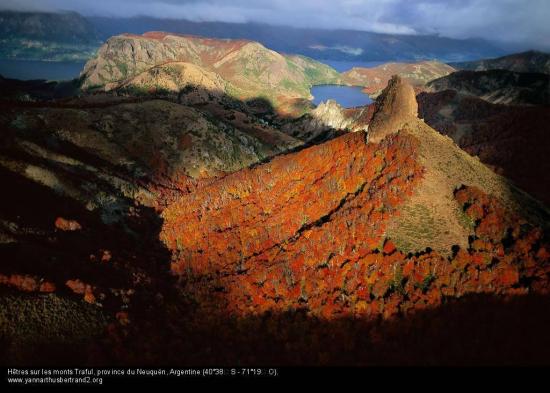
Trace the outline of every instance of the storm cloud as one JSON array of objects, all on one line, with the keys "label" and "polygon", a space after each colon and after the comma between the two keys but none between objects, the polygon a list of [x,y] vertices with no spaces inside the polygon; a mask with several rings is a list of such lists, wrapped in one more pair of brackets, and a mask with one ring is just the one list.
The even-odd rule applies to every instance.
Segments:
[{"label": "storm cloud", "polygon": [[362,30],[385,33],[416,34],[434,34],[454,38],[484,38],[496,41],[529,45],[540,48],[550,48],[550,1],[546,0],[342,0],[154,0],[95,0],[91,1],[67,0],[0,0],[0,8],[6,9],[52,11],[71,10],[87,15],[126,17],[143,15],[162,18],[185,19],[195,21],[216,21],[241,23],[252,22],[311,28]]}]

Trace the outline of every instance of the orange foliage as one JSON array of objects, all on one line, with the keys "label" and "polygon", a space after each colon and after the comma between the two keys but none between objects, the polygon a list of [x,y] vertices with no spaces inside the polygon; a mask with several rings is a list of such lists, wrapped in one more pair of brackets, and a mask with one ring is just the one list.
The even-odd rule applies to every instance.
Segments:
[{"label": "orange foliage", "polygon": [[74,231],[81,230],[82,228],[80,224],[75,220],[70,220],[60,217],[58,217],[55,221],[55,227],[60,230],[65,231]]},{"label": "orange foliage", "polygon": [[[347,315],[368,318],[388,318],[396,314],[440,305],[446,297],[457,297],[476,292],[511,294],[525,292],[527,283],[534,279],[533,288],[544,288],[550,272],[548,246],[541,231],[536,228],[520,229],[527,221],[508,212],[499,201],[475,188],[465,187],[455,193],[456,199],[475,224],[475,234],[467,249],[459,249],[450,259],[433,251],[408,256],[399,251],[393,242],[384,236],[386,221],[399,211],[399,206],[412,192],[423,173],[416,156],[417,141],[409,135],[394,135],[377,144],[365,144],[361,134],[351,134],[291,155],[277,157],[268,164],[239,172],[212,183],[183,198],[164,212],[165,222],[161,236],[174,255],[172,272],[183,277],[185,292],[194,294],[203,309],[233,314],[259,314],[268,311],[306,310],[308,314],[328,319]],[[214,295],[211,284],[224,289],[224,296]]]}]

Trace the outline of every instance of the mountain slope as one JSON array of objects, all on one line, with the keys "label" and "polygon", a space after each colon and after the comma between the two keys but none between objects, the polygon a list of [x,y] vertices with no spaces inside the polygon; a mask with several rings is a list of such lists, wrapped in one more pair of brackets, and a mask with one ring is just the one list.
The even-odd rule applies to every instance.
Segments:
[{"label": "mountain slope", "polygon": [[416,88],[419,89],[427,83],[433,80],[447,75],[455,71],[454,68],[446,64],[435,61],[425,61],[414,63],[388,63],[370,68],[356,67],[342,74],[344,82],[353,85],[363,86],[366,93],[373,97],[379,95],[393,75],[398,75],[403,78]]},{"label": "mountain slope", "polygon": [[221,94],[229,88],[229,84],[221,78],[218,74],[204,70],[204,69],[191,63],[181,62],[170,62],[170,63],[152,67],[122,82],[107,85],[106,89],[130,90],[135,93],[140,91],[146,94],[158,91],[165,91],[174,93],[178,93],[187,86],[198,87],[213,94]]},{"label": "mountain slope", "polygon": [[538,51],[528,51],[525,52],[514,54],[493,59],[487,59],[475,61],[465,62],[450,63],[450,65],[458,69],[476,71],[484,71],[496,69],[509,70],[507,71],[534,73],[541,73],[550,74],[550,54]]},{"label": "mountain slope", "polygon": [[512,180],[521,188],[548,205],[550,201],[550,164],[546,157],[550,148],[547,129],[550,121],[550,108],[546,106],[524,106],[492,104],[475,96],[463,95],[454,90],[446,90],[436,93],[422,93],[417,96],[420,109],[420,115],[430,126],[453,139],[460,147],[475,156],[498,173]]},{"label": "mountain slope", "polygon": [[491,70],[489,71],[460,71],[432,81],[427,84],[426,91],[431,92],[438,92],[450,89],[454,90],[463,95],[475,96],[491,103],[499,104],[518,105],[550,105],[550,75],[537,73],[521,73],[502,70]]},{"label": "mountain slope", "polygon": [[[541,273],[537,288],[544,288],[548,279],[548,259],[535,260],[523,253],[538,253],[539,241],[544,244],[548,213],[542,206],[417,118],[413,87],[394,77],[379,100],[369,131],[369,143],[362,132],[349,134],[293,154],[278,156],[269,163],[235,173],[181,198],[165,210],[161,239],[173,253],[172,272],[182,277],[183,292],[193,293],[204,314],[224,312],[236,315],[258,314],[299,309],[312,316],[331,319],[347,316],[374,318],[439,305],[444,297],[460,296],[472,292],[517,293],[530,290],[519,281],[532,268]],[[522,251],[503,245],[508,232],[520,245],[519,223],[529,226],[529,246]]]},{"label": "mountain slope", "polygon": [[[215,73],[228,83],[224,92],[238,99],[266,98],[276,104],[282,99],[297,98],[310,98],[309,88],[314,84],[336,82],[339,74],[330,67],[306,58],[297,56],[285,56],[264,47],[256,42],[241,40],[219,40],[155,32],[150,32],[141,36],[123,35],[110,38],[100,49],[97,57],[89,61],[82,72],[83,88],[87,89],[100,87],[109,90],[154,67],[163,66],[173,62],[182,62],[191,63],[207,72]],[[185,80],[181,80],[181,88],[185,87]]]},{"label": "mountain slope", "polygon": [[184,189],[189,180],[214,176],[240,169],[288,149],[298,146],[300,142],[280,132],[252,124],[240,129],[228,122],[192,108],[161,100],[147,100],[143,102],[124,102],[108,101],[102,104],[87,104],[78,101],[74,104],[58,107],[47,104],[9,108],[4,112],[0,124],[6,131],[3,135],[5,146],[2,150],[0,165],[10,171],[42,184],[87,206],[91,210],[98,210],[109,220],[118,220],[126,214],[129,198],[147,206],[156,206],[165,191]]},{"label": "mountain slope", "polygon": [[[194,180],[182,178],[189,163],[206,165],[227,150],[213,142],[238,136],[242,155],[270,144],[259,135],[232,129],[212,112],[168,102],[96,95],[57,103],[3,103],[0,177],[6,186],[0,206],[0,337],[4,346],[0,359],[11,364],[36,362],[94,364],[260,364],[459,364],[471,362],[545,364],[548,356],[547,314],[550,267],[548,210],[418,119],[413,87],[394,77],[376,103],[369,131],[352,133],[218,177]],[[505,342],[519,336],[522,343],[495,354],[495,342]],[[103,220],[106,210],[121,220]],[[529,335],[525,336],[525,321],[529,321]],[[102,203],[102,209],[87,204]]]}]

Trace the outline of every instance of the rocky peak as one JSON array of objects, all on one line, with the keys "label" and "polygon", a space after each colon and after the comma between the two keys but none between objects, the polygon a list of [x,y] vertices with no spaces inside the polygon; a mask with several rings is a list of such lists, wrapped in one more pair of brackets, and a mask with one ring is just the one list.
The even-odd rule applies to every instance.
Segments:
[{"label": "rocky peak", "polygon": [[387,86],[376,100],[374,117],[369,127],[369,133],[368,140],[371,142],[378,142],[389,134],[397,132],[406,124],[413,119],[417,119],[418,111],[418,105],[413,87],[399,76],[393,75]]}]

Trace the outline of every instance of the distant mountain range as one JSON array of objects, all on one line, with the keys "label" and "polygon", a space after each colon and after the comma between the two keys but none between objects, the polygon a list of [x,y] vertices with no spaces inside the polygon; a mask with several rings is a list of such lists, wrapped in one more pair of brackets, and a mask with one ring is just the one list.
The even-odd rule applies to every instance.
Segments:
[{"label": "distant mountain range", "polygon": [[0,14],[0,58],[9,59],[63,61],[82,61],[90,58],[101,44],[101,36],[91,22],[76,12],[56,13],[27,13],[3,11]]},{"label": "distant mountain range", "polygon": [[[194,22],[183,20],[159,19],[147,17],[124,18],[84,17],[76,13],[46,13],[1,11],[0,16],[0,40],[1,44],[0,58],[14,58],[60,60],[80,60],[91,57],[88,46],[94,43],[96,48],[109,37],[124,33],[142,34],[148,31],[169,31],[175,33],[196,35],[213,38],[252,39],[278,52],[299,54],[318,59],[356,61],[405,61],[428,59],[437,59],[443,61],[463,61],[504,55],[505,51],[498,46],[482,39],[472,39],[460,40],[431,35],[410,35],[384,34],[361,31],[345,30],[304,29],[285,26],[274,26],[249,23],[245,24],[214,22]],[[78,46],[83,48],[81,56],[77,56]],[[40,46],[47,46],[49,50],[40,50]]]},{"label": "distant mountain range", "polygon": [[445,61],[457,61],[503,55],[504,51],[499,47],[487,41],[479,39],[458,40],[431,35],[414,35],[382,34],[363,31],[342,30],[306,29],[284,26],[274,26],[249,23],[245,24],[214,22],[195,22],[184,20],[157,19],[147,17],[121,18],[92,17],[88,19],[105,38],[125,32],[140,34],[148,31],[159,30],[217,38],[250,39],[257,41],[270,48],[279,52],[300,54],[318,59],[368,61],[439,59]]}]

